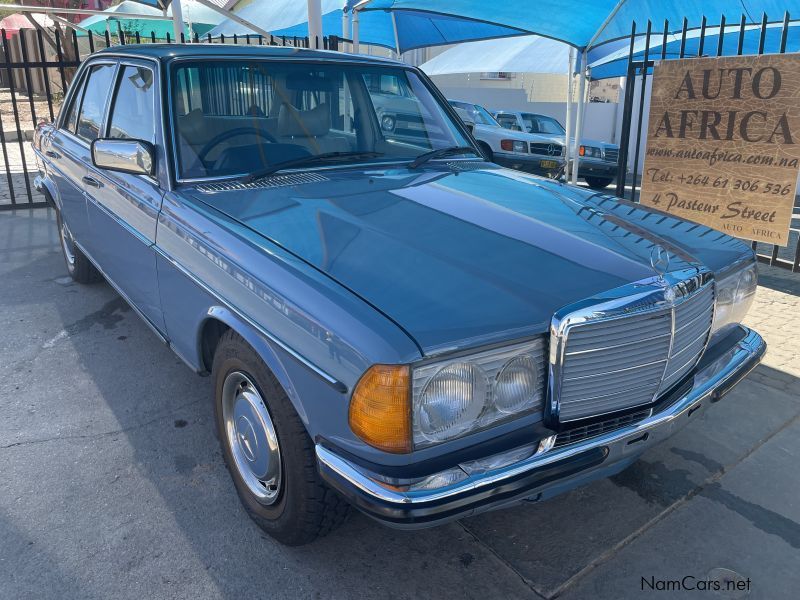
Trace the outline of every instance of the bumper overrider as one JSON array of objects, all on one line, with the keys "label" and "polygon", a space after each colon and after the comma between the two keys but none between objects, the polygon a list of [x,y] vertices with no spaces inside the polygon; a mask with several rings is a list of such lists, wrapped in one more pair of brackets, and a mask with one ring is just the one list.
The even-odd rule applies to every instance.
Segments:
[{"label": "bumper overrider", "polygon": [[339,455],[321,442],[316,445],[319,469],[325,481],[363,512],[389,526],[409,529],[424,528],[524,501],[543,500],[588,482],[613,475],[628,466],[646,450],[669,437],[705,411],[708,406],[720,400],[760,362],[766,350],[766,343],[757,333],[744,327],[740,327],[709,349],[675,399],[643,420],[607,433],[537,453],[526,459],[497,469],[474,475],[447,487],[422,491],[403,492],[381,483],[365,469]]}]

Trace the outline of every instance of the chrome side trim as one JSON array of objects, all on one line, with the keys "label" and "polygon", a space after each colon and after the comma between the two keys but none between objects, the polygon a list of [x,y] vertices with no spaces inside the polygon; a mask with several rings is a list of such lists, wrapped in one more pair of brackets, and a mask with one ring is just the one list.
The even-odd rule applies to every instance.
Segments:
[{"label": "chrome side trim", "polygon": [[269,332],[212,289],[158,246],[153,246],[154,250],[175,268],[218,302],[254,329],[262,336],[290,355],[341,393],[347,393],[347,386],[337,379],[294,350],[281,340]]},{"label": "chrome side trim", "polygon": [[[314,447],[321,467],[333,472],[347,484],[377,500],[392,504],[420,507],[492,486],[500,485],[505,481],[541,467],[572,457],[596,448],[605,447],[609,450],[607,463],[623,459],[664,439],[689,422],[681,418],[693,412],[718,389],[726,390],[726,383],[738,381],[757,365],[767,346],[757,332],[744,328],[747,335],[697,374],[692,389],[668,408],[633,424],[602,435],[559,447],[500,469],[469,477],[462,482],[436,490],[412,492],[401,492],[383,487],[364,470],[319,443]],[[645,433],[651,434],[635,446],[628,446],[629,442],[640,440]]]}]

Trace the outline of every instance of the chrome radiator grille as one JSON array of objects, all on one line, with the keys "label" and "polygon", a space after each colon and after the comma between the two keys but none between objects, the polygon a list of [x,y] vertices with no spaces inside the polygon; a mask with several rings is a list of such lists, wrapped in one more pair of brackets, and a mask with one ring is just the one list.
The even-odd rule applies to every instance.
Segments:
[{"label": "chrome radiator grille", "polygon": [[691,370],[696,364],[706,345],[712,322],[713,314],[713,286],[708,286],[700,290],[697,294],[675,308],[675,320],[673,340],[670,357],[659,392],[665,392]]},{"label": "chrome radiator grille", "polygon": [[557,387],[558,417],[561,423],[610,413],[650,403],[676,383],[694,367],[702,354],[709,335],[713,313],[713,283],[709,282],[675,301],[672,305],[657,304],[652,307],[637,307],[632,313],[605,319],[590,320],[572,325],[565,337]]},{"label": "chrome radiator grille", "polygon": [[619,157],[619,150],[615,148],[606,148],[604,157],[606,161],[617,162]]}]

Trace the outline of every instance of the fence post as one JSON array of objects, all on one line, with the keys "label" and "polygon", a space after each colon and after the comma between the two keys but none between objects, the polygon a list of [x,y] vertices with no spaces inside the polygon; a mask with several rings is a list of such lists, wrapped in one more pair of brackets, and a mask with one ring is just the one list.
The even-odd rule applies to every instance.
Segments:
[{"label": "fence post", "polygon": [[[8,150],[6,144],[6,138],[4,128],[2,122],[2,118],[0,118],[0,144],[2,147],[4,162],[6,170],[6,177],[9,190],[9,197],[12,206],[16,204],[13,180],[11,172],[8,154]],[[6,38],[6,33],[5,29],[0,29],[0,34],[4,41]],[[9,60],[9,56],[4,54],[3,59],[6,64]],[[13,80],[8,84],[13,87]]]},{"label": "fence post", "polygon": [[626,179],[627,181],[627,172],[628,152],[630,141],[630,131],[632,116],[632,107],[634,95],[634,90],[636,82],[635,73],[635,68],[633,60],[634,56],[636,29],[636,24],[634,20],[631,27],[630,41],[628,57],[628,65],[626,78],[624,102],[621,134],[620,139],[620,152],[618,166],[616,193],[617,197],[624,198]]},{"label": "fence post", "polygon": [[649,65],[649,48],[652,25],[648,19],[645,37],[645,48],[644,52],[639,103],[639,111],[637,117],[636,142],[632,178],[631,200],[636,202],[636,189],[638,172],[639,156],[641,148],[641,142],[643,114],[645,101],[647,76]]},{"label": "fence post", "polygon": [[[28,170],[23,138],[23,134],[20,126],[19,115],[15,90],[14,74],[9,62],[10,52],[8,40],[5,34],[5,30],[3,30],[2,46],[6,61],[6,70],[9,82],[9,88],[13,111],[17,136],[17,140],[24,174],[24,178],[28,202],[32,204],[33,200],[30,183],[27,177]],[[16,204],[16,199],[12,196],[11,198],[12,204]]]}]

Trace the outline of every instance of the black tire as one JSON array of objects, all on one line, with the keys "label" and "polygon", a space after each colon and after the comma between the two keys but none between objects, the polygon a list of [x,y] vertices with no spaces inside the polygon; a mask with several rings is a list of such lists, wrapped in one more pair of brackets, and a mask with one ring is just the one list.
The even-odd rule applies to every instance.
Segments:
[{"label": "black tire", "polygon": [[478,145],[481,150],[483,154],[485,159],[489,162],[493,162],[493,153],[490,147],[484,142],[478,142]]},{"label": "black tire", "polygon": [[608,185],[612,183],[613,178],[594,177],[590,176],[583,177],[587,184],[591,189],[600,190],[605,189]]},{"label": "black tire", "polygon": [[[267,533],[282,544],[293,546],[307,544],[331,531],[345,520],[349,512],[349,504],[323,482],[318,472],[314,446],[304,426],[279,382],[253,349],[244,339],[232,330],[228,330],[221,338],[215,351],[212,370],[216,428],[225,461],[241,501],[251,518]],[[277,498],[272,505],[262,505],[248,487],[238,469],[226,434],[222,405],[223,385],[228,375],[235,372],[242,372],[254,383],[274,425],[280,449],[281,479]]]},{"label": "black tire", "polygon": [[56,211],[59,240],[68,273],[75,282],[83,284],[89,284],[98,282],[103,279],[102,275],[85,255],[81,251],[75,243],[69,230],[63,222],[59,211]]}]

